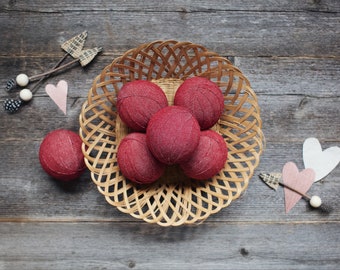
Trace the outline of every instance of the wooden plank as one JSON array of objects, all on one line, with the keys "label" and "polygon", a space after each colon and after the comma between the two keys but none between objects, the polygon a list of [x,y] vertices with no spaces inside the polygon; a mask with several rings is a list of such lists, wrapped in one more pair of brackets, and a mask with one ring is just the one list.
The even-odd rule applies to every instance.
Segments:
[{"label": "wooden plank", "polygon": [[[339,142],[339,105],[340,97],[328,98],[317,98],[301,95],[278,96],[272,95],[270,96],[259,96],[259,104],[261,108],[261,115],[263,123],[263,130],[267,140],[273,142],[284,142],[301,141],[308,137],[317,137],[324,141],[328,141]],[[40,96],[36,96],[32,102],[21,109],[21,112],[14,115],[3,114],[1,118],[3,125],[0,129],[5,140],[25,140],[33,136],[34,140],[39,140],[46,135],[48,131],[62,127],[76,130],[79,125],[78,118],[81,107],[85,99],[77,97],[69,97],[68,102],[68,116],[66,117],[46,95]],[[27,132],[18,132],[15,130],[26,130],[25,127],[27,120],[35,127]],[[11,128],[14,124],[15,129]],[[49,109],[50,113],[46,113]]]},{"label": "wooden plank", "polygon": [[94,223],[34,223],[2,223],[0,227],[1,244],[0,251],[0,268],[5,269],[102,269],[222,269],[312,269],[325,270],[336,269],[340,262],[340,255],[338,224],[334,223],[325,224],[321,223],[261,223],[224,223],[214,222],[197,226],[190,226],[179,228],[164,228],[137,223],[114,222]]},{"label": "wooden plank", "polygon": [[48,0],[38,4],[12,1],[8,3],[0,4],[0,10],[26,12],[29,10],[32,12],[59,12],[82,11],[90,10],[95,11],[101,10],[109,11],[132,12],[148,12],[152,11],[181,12],[185,13],[196,12],[204,12],[211,13],[217,11],[237,11],[241,10],[246,11],[276,11],[293,12],[308,11],[331,12],[339,12],[340,6],[336,0],[328,0],[320,1],[316,0],[312,1],[299,1],[293,2],[286,0],[282,1],[264,0],[256,1],[246,0],[241,2],[239,1],[231,1],[217,0],[207,1],[201,0],[193,2],[177,0],[164,2],[160,5],[159,2],[153,0],[144,1],[142,6],[139,0],[122,1],[110,1],[103,3],[91,2],[85,3],[81,1],[64,2],[62,4],[49,0]]},{"label": "wooden plank", "polygon": [[340,58],[308,58],[280,57],[263,57],[259,58],[241,57],[235,57],[234,65],[241,69],[241,70],[251,83],[253,90],[259,95],[275,95],[279,97],[283,95],[294,95],[298,98],[309,97],[323,98],[338,97],[340,93],[338,85],[340,76]]},{"label": "wooden plank", "polygon": [[[89,30],[89,38],[86,46],[104,46],[105,53],[121,53],[127,49],[136,47],[140,44],[157,40],[175,39],[181,41],[189,41],[204,45],[211,50],[225,55],[240,56],[305,56],[330,57],[339,56],[339,45],[340,27],[337,13],[300,12],[297,17],[296,12],[262,12],[232,11],[216,11],[212,13],[202,12],[181,13],[152,11],[148,12],[126,12],[98,11],[86,10],[81,12],[29,13],[15,11],[8,13],[0,13],[0,23],[3,27],[0,43],[1,51],[10,56],[18,55],[22,56],[55,55],[59,52],[58,44],[85,30]],[[35,29],[34,39],[28,29]],[[53,24],[53,32],[49,29]],[[92,23],[96,17],[96,24]],[[210,31],[213,26],[214,31]],[[17,20],[18,15],[21,19]]]},{"label": "wooden plank", "polygon": [[[277,96],[290,95],[300,98],[306,97],[325,98],[338,97],[339,93],[338,82],[340,74],[340,61],[339,57],[333,58],[275,57],[232,57],[235,66],[239,68],[248,79],[257,95],[262,96],[273,95]],[[61,79],[68,81],[70,89],[69,94],[72,97],[76,97],[85,98],[95,77],[120,54],[109,55],[105,53],[101,53],[87,66],[81,69],[80,65],[76,65],[62,72],[53,75],[48,80],[43,82],[37,93],[38,96],[45,96],[44,87],[47,82],[56,84]],[[62,57],[63,53],[60,48],[56,48],[56,56],[24,57],[14,57],[0,56],[0,87],[4,88],[7,80],[14,77],[21,72],[26,73],[30,76],[38,74],[51,69]],[[5,91],[0,91],[0,100],[11,94]],[[66,63],[71,60],[70,56],[65,62]],[[18,93],[14,90],[13,97]],[[222,56],[227,57],[226,55],[221,54]]]},{"label": "wooden plank", "polygon": [[263,119],[264,132],[268,141],[287,141],[285,142],[300,141],[308,137],[317,137],[325,141],[340,141],[338,136],[340,129],[340,123],[338,117],[340,110],[339,105],[340,99],[339,97],[327,98],[314,98],[303,96],[298,96],[294,95],[286,96],[272,96],[260,97],[261,114]]},{"label": "wooden plank", "polygon": [[[339,131],[338,115],[340,110],[339,105],[339,91],[337,86],[340,73],[340,63],[338,59],[310,59],[262,58],[258,59],[252,58],[236,58],[236,65],[242,69],[258,96],[265,135],[268,141],[279,140],[283,141],[302,140],[308,136],[314,136],[326,141],[339,141],[338,135]],[[21,113],[14,115],[1,115],[4,129],[0,136],[6,138],[28,138],[40,139],[47,132],[46,127],[51,130],[62,126],[75,129],[78,125],[78,115],[93,80],[112,59],[107,56],[100,56],[91,65],[84,70],[79,66],[49,79],[48,82],[56,84],[61,78],[69,82],[68,117],[64,116],[48,97],[44,91],[44,83],[39,89],[32,102],[23,108]],[[43,59],[28,58],[21,61],[19,65],[26,65],[27,70],[31,70],[37,73],[43,71],[42,65],[48,66]],[[0,61],[1,78],[8,78],[17,71],[16,66],[11,66],[5,61]],[[34,119],[34,129],[29,132],[18,133],[5,127],[13,125],[19,129],[25,129],[26,123],[24,119]],[[2,101],[8,96],[16,97],[16,91],[11,95],[1,90],[0,97]],[[58,61],[53,57],[48,64]],[[286,74],[285,78],[290,78],[283,80],[281,74]],[[1,84],[5,85],[7,79],[3,79]],[[8,65],[8,69],[4,68]]]},{"label": "wooden plank", "polygon": [[[39,140],[35,140],[3,141],[0,145],[2,152],[0,159],[0,171],[4,172],[0,177],[0,221],[13,220],[41,220],[52,221],[64,220],[75,221],[79,220],[88,221],[106,220],[115,221],[137,221],[128,215],[120,213],[117,209],[106,202],[104,196],[99,193],[90,178],[89,172],[84,173],[77,183],[62,184],[53,180],[41,169],[38,158]],[[340,220],[340,204],[337,191],[339,187],[340,167],[337,168],[321,182],[315,183],[310,190],[311,194],[319,195],[327,203],[331,205],[334,209],[329,215],[310,208],[307,202],[302,200],[286,215],[284,211],[284,197],[282,188],[275,192],[265,185],[258,177],[259,172],[281,172],[283,165],[289,161],[295,162],[301,171],[303,169],[302,152],[302,141],[297,142],[268,142],[260,164],[249,184],[248,188],[244,194],[227,208],[222,210],[217,214],[210,217],[207,221],[268,221],[322,221],[326,222]],[[336,144],[323,142],[325,148]]]}]

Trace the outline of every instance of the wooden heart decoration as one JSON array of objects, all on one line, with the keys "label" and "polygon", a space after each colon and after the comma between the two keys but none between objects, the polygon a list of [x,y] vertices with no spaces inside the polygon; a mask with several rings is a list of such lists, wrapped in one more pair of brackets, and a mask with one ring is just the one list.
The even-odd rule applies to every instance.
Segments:
[{"label": "wooden heart decoration", "polygon": [[[300,173],[295,163],[289,162],[284,165],[282,173],[282,177],[283,183],[297,190],[302,193],[306,194],[314,182],[315,177],[315,173],[313,169],[309,168],[305,169]],[[285,187],[284,189],[285,199],[285,210],[287,214],[303,196]]]},{"label": "wooden heart decoration", "polygon": [[67,95],[68,89],[68,85],[66,81],[62,80],[58,82],[57,86],[55,86],[52,84],[47,84],[45,88],[45,90],[46,92],[55,103],[63,112],[66,116]]},{"label": "wooden heart decoration", "polygon": [[323,151],[320,143],[317,138],[309,138],[304,141],[303,147],[303,159],[305,168],[312,168],[315,172],[316,176],[315,177],[315,182],[320,180],[326,176],[337,166],[340,161],[340,148],[335,146],[328,148]]}]

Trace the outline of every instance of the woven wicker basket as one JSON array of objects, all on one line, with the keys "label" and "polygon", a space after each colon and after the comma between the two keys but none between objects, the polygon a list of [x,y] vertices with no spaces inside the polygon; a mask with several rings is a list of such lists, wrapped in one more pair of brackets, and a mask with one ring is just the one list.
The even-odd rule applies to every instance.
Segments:
[{"label": "woven wicker basket", "polygon": [[[212,214],[217,212],[226,207],[246,189],[256,167],[263,149],[263,135],[261,129],[261,122],[257,98],[245,76],[225,58],[199,45],[188,42],[170,41],[156,41],[128,51],[122,56],[117,58],[96,77],[88,94],[88,99],[83,105],[80,115],[80,135],[83,141],[82,149],[85,156],[85,162],[91,173],[92,179],[109,204],[113,205],[123,212],[150,223],[156,223],[162,226],[175,226],[186,224],[202,222]],[[172,104],[174,95],[178,87],[187,77],[198,76],[206,77],[218,84],[225,97],[225,109],[219,121],[213,128],[225,138],[229,150],[228,159],[224,168],[214,177],[206,181],[198,181],[187,178],[177,166],[170,166],[161,178],[151,185],[143,186],[132,183],[122,175],[117,164],[116,153],[120,141],[129,131],[117,114],[116,107],[117,94],[124,83],[138,79],[151,80],[161,86],[168,98],[169,104]]]}]

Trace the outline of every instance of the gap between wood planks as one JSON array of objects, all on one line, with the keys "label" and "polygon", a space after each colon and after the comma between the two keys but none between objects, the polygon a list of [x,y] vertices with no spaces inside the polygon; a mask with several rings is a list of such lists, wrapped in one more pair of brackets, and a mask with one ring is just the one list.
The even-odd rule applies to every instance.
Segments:
[{"label": "gap between wood planks", "polygon": [[[90,223],[112,223],[143,224],[152,226],[156,225],[160,227],[164,227],[154,223],[150,223],[144,222],[140,220],[127,220],[103,219],[97,219],[75,218],[0,218],[0,224],[3,223]],[[208,221],[207,220],[203,222],[194,224],[187,224],[179,226],[180,227],[185,226],[190,227],[194,227],[205,224],[206,225],[222,224],[239,225],[269,225],[273,224],[280,225],[285,225],[289,224],[293,225],[306,224],[340,224],[340,220],[329,220],[321,219],[319,220],[315,220],[309,221],[305,220],[295,221],[297,220],[277,221],[224,221],[220,220]],[[172,227],[177,227],[175,226],[169,226]]]},{"label": "gap between wood planks", "polygon": [[[279,55],[228,55],[221,54],[220,56],[230,58],[229,60],[236,58],[266,58],[276,60],[276,59],[281,60],[290,59],[294,60],[315,59],[323,59],[340,60],[340,55],[293,55],[291,56]],[[55,53],[49,53],[41,54],[43,53],[35,54],[24,54],[26,55],[18,54],[0,54],[0,59],[27,58],[56,58],[60,57],[60,52]],[[126,51],[101,51],[101,57],[109,57],[114,59],[126,53]],[[151,42],[157,41],[156,39]],[[166,39],[162,39],[162,41]]]}]

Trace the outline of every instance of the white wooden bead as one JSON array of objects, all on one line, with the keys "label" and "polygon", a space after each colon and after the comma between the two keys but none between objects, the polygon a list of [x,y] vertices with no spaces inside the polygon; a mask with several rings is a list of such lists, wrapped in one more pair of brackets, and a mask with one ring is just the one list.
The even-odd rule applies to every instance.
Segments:
[{"label": "white wooden bead", "polygon": [[31,100],[33,96],[32,92],[28,89],[24,89],[20,91],[19,95],[21,100],[26,101],[26,102]]},{"label": "white wooden bead", "polygon": [[322,202],[320,197],[318,196],[312,196],[310,200],[310,202],[309,202],[312,207],[317,208],[321,206]]},{"label": "white wooden bead", "polygon": [[24,87],[28,85],[29,81],[29,79],[27,75],[25,74],[19,74],[18,76],[17,74],[16,81],[16,82],[19,86]]}]

